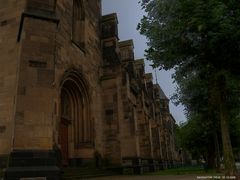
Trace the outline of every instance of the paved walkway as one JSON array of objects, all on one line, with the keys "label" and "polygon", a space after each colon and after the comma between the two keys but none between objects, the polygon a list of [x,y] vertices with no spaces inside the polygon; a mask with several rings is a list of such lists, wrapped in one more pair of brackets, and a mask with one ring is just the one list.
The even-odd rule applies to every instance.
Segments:
[{"label": "paved walkway", "polygon": [[161,175],[162,176],[154,175],[146,175],[136,176],[132,175],[130,176],[114,176],[106,177],[92,178],[92,180],[195,180],[197,179],[197,175],[169,175],[165,176]]}]

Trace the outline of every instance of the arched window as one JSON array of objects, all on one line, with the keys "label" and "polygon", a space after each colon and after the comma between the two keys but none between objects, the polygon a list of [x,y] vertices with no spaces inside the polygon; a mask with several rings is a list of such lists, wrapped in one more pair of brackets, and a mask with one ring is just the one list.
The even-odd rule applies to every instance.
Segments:
[{"label": "arched window", "polygon": [[72,33],[72,39],[75,44],[82,48],[84,48],[85,44],[84,45],[85,39],[85,12],[84,7],[83,0],[73,0],[73,16]]}]

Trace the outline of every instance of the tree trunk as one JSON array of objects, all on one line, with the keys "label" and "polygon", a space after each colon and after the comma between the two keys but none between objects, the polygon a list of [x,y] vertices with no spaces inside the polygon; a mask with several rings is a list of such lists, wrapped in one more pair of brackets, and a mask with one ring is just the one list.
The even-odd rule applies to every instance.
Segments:
[{"label": "tree trunk", "polygon": [[227,107],[227,103],[226,99],[227,95],[226,84],[226,79],[225,75],[222,74],[217,77],[218,91],[219,108],[220,118],[221,129],[223,148],[224,159],[225,171],[225,175],[236,175],[236,173],[235,162],[233,153],[232,148],[229,130],[229,122],[230,120]]},{"label": "tree trunk", "polygon": [[208,152],[207,157],[207,165],[208,169],[212,169],[215,168],[215,160],[214,162],[215,158],[214,144],[212,143],[211,142],[208,146],[208,150],[207,154]]},{"label": "tree trunk", "polygon": [[215,130],[214,137],[215,151],[215,158],[216,168],[217,172],[220,172],[220,153],[219,146],[218,135],[216,131]]},{"label": "tree trunk", "polygon": [[219,124],[217,122],[221,121],[220,120],[216,113],[216,109],[218,109],[218,105],[216,97],[216,92],[217,90],[215,76],[211,76],[209,77],[208,90],[208,118],[209,122],[212,122],[213,134],[214,153],[214,163],[213,167],[217,169],[215,170],[218,172],[220,172],[220,157],[219,144],[218,140],[217,129],[219,128]]}]

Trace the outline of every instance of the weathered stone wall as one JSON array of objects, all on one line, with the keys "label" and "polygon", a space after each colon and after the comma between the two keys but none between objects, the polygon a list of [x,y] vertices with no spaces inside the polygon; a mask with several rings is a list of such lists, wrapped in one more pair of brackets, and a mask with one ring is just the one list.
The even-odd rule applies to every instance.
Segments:
[{"label": "weathered stone wall", "polygon": [[55,10],[55,6],[56,0],[49,0],[45,1],[41,0],[26,0],[27,2],[26,8],[29,9],[40,11],[50,11],[50,12]]},{"label": "weathered stone wall", "polygon": [[145,99],[144,94],[145,93],[141,92],[141,96],[138,99],[137,111],[138,113],[137,115],[139,127],[139,139],[140,153],[140,157],[149,158],[151,157],[151,148],[150,135],[150,131],[151,125],[150,127],[150,122],[147,115],[147,109],[145,105]]},{"label": "weathered stone wall", "polygon": [[[73,1],[62,0],[58,0],[56,6],[56,15],[60,20],[58,27],[58,31],[56,37],[56,57],[55,82],[57,93],[55,100],[57,103],[57,109],[59,109],[60,103],[60,98],[61,84],[64,75],[67,70],[75,69],[82,75],[83,79],[87,82],[89,91],[90,101],[90,119],[93,123],[94,147],[83,147],[77,150],[73,150],[73,146],[71,141],[69,142],[72,149],[70,154],[70,158],[92,158],[94,153],[94,149],[95,149],[102,154],[102,105],[100,83],[99,78],[101,75],[101,65],[102,61],[101,44],[100,36],[101,4],[99,0],[93,2],[91,1],[84,1],[85,23],[84,48],[77,46],[72,40],[72,27]],[[57,122],[54,129],[55,137],[55,141],[57,141],[58,135],[58,126],[60,115],[60,111],[57,114]]]},{"label": "weathered stone wall", "polygon": [[118,91],[119,87],[119,83],[118,79],[120,79],[116,76],[117,72],[115,75],[111,74],[105,74],[104,78],[109,78],[102,81],[103,92],[102,96],[104,100],[103,111],[103,123],[104,125],[103,130],[104,142],[103,140],[104,150],[104,156],[110,164],[120,164],[121,160],[121,147],[119,133],[120,129],[119,128],[121,120],[122,112],[122,108],[120,107],[121,99],[119,99],[120,92]]},{"label": "weathered stone wall", "polygon": [[[151,74],[145,74],[143,60],[134,61],[133,41],[118,42],[117,18],[115,13],[101,18],[101,1],[83,1],[84,21],[80,21],[83,28],[80,34],[82,38],[80,44],[74,40],[73,33],[73,1],[65,0],[51,0],[47,1],[37,0],[26,0],[17,1],[9,0],[0,2],[0,122],[0,155],[8,154],[11,149],[30,150],[50,150],[55,145],[59,145],[59,135],[61,118],[61,93],[68,73],[72,71],[77,72],[78,76],[85,86],[79,88],[86,90],[88,101],[82,95],[82,102],[88,102],[89,111],[89,115],[87,124],[91,124],[91,134],[93,141],[76,147],[74,143],[73,126],[74,122],[70,122],[68,143],[69,159],[92,159],[96,154],[100,155],[115,164],[120,164],[123,157],[150,158],[156,158],[168,161],[173,159],[174,142],[172,124],[168,122],[170,115],[168,107],[168,99],[155,96]],[[157,104],[156,99],[162,99]],[[167,128],[169,123],[171,127]],[[160,87],[157,91],[161,91]]]},{"label": "weathered stone wall", "polygon": [[20,40],[21,46],[20,65],[19,69],[18,90],[16,101],[16,105],[14,143],[13,149],[37,149],[48,150],[53,148],[53,138],[52,133],[54,116],[55,116],[53,99],[54,95],[54,72],[55,66],[54,62],[55,42],[55,36],[57,28],[57,24],[55,22],[29,17],[24,17],[23,22],[23,28],[21,33],[22,35]]},{"label": "weathered stone wall", "polygon": [[120,89],[121,85],[121,65],[118,58],[117,49],[117,37],[118,35],[116,30],[117,28],[117,19],[116,14],[111,14],[102,17],[102,33],[103,63],[103,73],[100,79],[101,79],[102,96],[103,104],[102,110],[103,116],[102,122],[103,124],[103,148],[104,146],[103,153],[104,158],[107,164],[112,164],[119,165],[121,162],[121,147],[119,134],[120,128],[120,123],[122,118],[121,93]]},{"label": "weathered stone wall", "polygon": [[0,55],[1,53],[0,62],[0,154],[7,154],[10,152],[13,140],[13,135],[15,107],[15,102],[17,76],[18,72],[19,56],[19,51],[21,44],[17,42],[21,17],[21,15],[25,6],[25,1],[23,0],[19,1],[11,0],[4,1],[0,1]]},{"label": "weathered stone wall", "polygon": [[119,47],[121,55],[122,67],[122,71],[121,76],[122,82],[120,92],[121,90],[121,101],[123,109],[124,110],[120,113],[124,114],[120,122],[120,130],[122,158],[129,157],[139,157],[139,152],[138,133],[137,135],[138,130],[138,126],[136,112],[136,101],[137,95],[134,91],[133,83],[134,85],[135,83],[136,78],[135,80],[134,58],[134,47],[133,42],[132,40],[129,40],[125,41],[119,42]]},{"label": "weathered stone wall", "polygon": [[57,29],[57,22],[54,15],[53,2],[49,1],[48,2],[29,0],[25,3],[25,8],[21,17],[21,24],[19,27],[19,35],[18,39],[21,46],[20,53],[18,77],[17,88],[16,105],[14,135],[13,149],[22,150],[48,150],[53,148],[53,134],[52,132],[55,113],[54,111],[55,105],[53,100],[54,94],[54,85],[53,87],[54,79],[55,59],[54,55],[55,51],[55,37]]},{"label": "weathered stone wall", "polygon": [[[0,50],[2,55],[0,61],[1,65],[0,80],[0,90],[1,106],[5,108],[0,108],[0,139],[1,143],[0,154],[9,153],[11,146],[13,134],[13,125],[15,121],[14,134],[14,149],[52,149],[53,145],[58,142],[58,127],[60,115],[60,99],[61,85],[65,72],[75,68],[87,83],[90,97],[90,119],[93,123],[93,134],[95,141],[92,147],[78,149],[71,154],[70,157],[77,157],[92,158],[94,153],[94,148],[102,153],[102,108],[101,92],[99,79],[101,72],[101,68],[102,59],[100,34],[101,6],[101,1],[84,1],[85,19],[85,44],[84,49],[77,46],[72,40],[72,14],[73,6],[72,1],[60,0],[55,3],[55,1],[49,1],[29,0],[27,1],[13,1],[1,2],[0,10],[1,26]],[[16,114],[15,110],[14,102],[16,102]],[[21,14],[24,13],[21,20]],[[14,98],[15,92],[17,96]]]}]

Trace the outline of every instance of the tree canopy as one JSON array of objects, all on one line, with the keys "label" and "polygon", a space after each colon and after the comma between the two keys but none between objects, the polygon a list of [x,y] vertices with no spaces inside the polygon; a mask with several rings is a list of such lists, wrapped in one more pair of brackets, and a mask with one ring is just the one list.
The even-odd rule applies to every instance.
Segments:
[{"label": "tree canopy", "polygon": [[[138,26],[140,33],[146,36],[148,48],[146,51],[146,59],[153,61],[153,67],[168,70],[174,68],[176,73],[173,76],[178,85],[178,90],[174,97],[177,102],[185,105],[188,114],[189,122],[185,127],[187,136],[192,133],[191,129],[197,125],[203,134],[203,129],[207,129],[206,136],[215,135],[219,132],[210,133],[216,129],[220,129],[221,133],[226,174],[234,174],[234,159],[231,142],[229,126],[233,124],[238,124],[240,104],[239,96],[240,55],[240,1],[234,0],[145,0],[141,0],[142,7],[147,13],[142,19]],[[238,131],[231,131],[231,134],[238,134]]]},{"label": "tree canopy", "polygon": [[146,52],[147,59],[152,60],[155,66],[166,69],[167,70],[172,68],[191,69],[203,65],[213,65],[213,67],[225,69],[238,74],[240,65],[239,61],[240,57],[239,51],[240,51],[239,41],[240,37],[240,2],[236,0],[223,1],[223,0],[170,0],[142,0],[142,6],[148,14],[144,16],[139,25],[138,28],[142,34],[146,35],[148,42],[148,48]]}]

